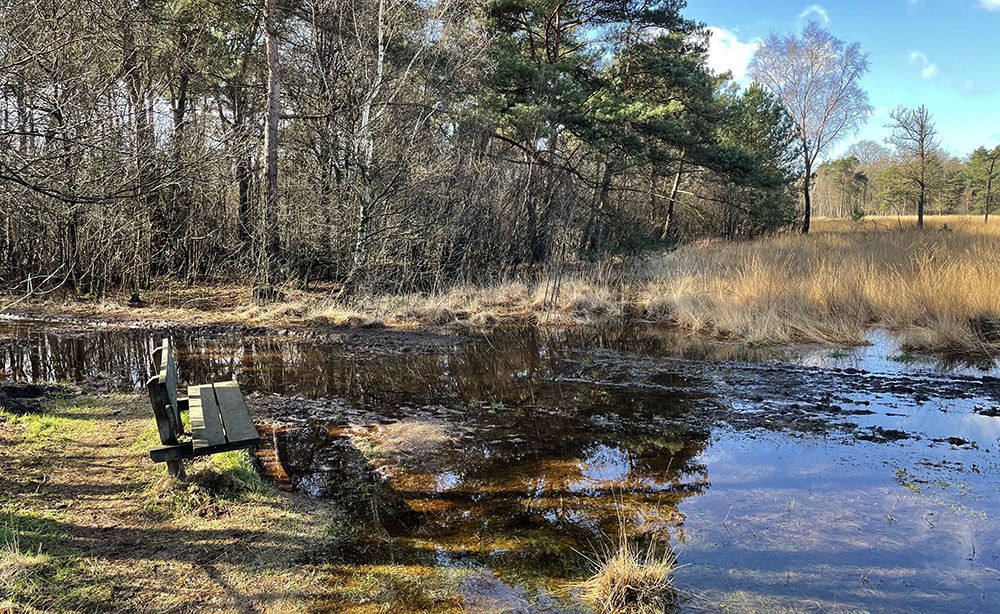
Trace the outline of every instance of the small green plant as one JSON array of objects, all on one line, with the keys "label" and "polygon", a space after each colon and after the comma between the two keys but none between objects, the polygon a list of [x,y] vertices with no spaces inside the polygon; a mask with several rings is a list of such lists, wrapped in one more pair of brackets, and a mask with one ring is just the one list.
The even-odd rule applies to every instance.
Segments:
[{"label": "small green plant", "polygon": [[891,357],[891,360],[902,363],[907,365],[921,363],[933,363],[936,359],[932,356],[921,354],[919,354],[904,350],[898,354]]},{"label": "small green plant", "polygon": [[226,499],[239,500],[246,496],[261,492],[264,487],[263,480],[255,468],[250,454],[245,450],[238,450],[213,455],[193,466],[189,473],[189,481],[215,495]]}]

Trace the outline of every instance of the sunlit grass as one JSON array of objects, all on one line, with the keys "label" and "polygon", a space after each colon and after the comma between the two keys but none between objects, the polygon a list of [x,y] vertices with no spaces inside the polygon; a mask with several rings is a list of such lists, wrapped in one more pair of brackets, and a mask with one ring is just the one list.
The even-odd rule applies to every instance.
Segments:
[{"label": "sunlit grass", "polygon": [[916,230],[909,220],[817,221],[814,232],[808,236],[790,234],[748,243],[708,243],[690,246],[657,260],[646,273],[646,281],[640,284],[639,302],[648,305],[651,317],[697,331],[754,342],[777,343],[793,341],[861,343],[872,326],[886,327],[902,334],[909,348],[936,351],[957,351],[989,354],[996,351],[1000,329],[1000,294],[995,291],[1000,281],[1000,224],[985,225],[979,218],[951,218],[929,221],[925,231]]},{"label": "sunlit grass", "polygon": [[652,540],[645,546],[638,545],[626,537],[623,530],[616,541],[606,544],[602,550],[589,558],[593,567],[593,574],[578,585],[583,600],[601,614],[612,614],[626,612],[641,614],[659,614],[673,610],[677,606],[678,595],[672,581],[676,565],[676,557],[672,550]]},{"label": "sunlit grass", "polygon": [[[880,326],[901,334],[907,349],[993,356],[1000,350],[1000,242],[1000,223],[984,224],[980,218],[949,216],[928,219],[925,231],[917,230],[913,219],[817,220],[810,236],[790,233],[749,242],[706,241],[688,245],[639,265],[602,266],[561,279],[544,279],[536,283],[508,281],[485,287],[461,286],[436,294],[359,298],[351,308],[390,324],[463,324],[473,326],[525,323],[545,325],[605,324],[631,316],[712,336],[762,344],[811,342],[843,345],[865,343],[869,329]],[[319,300],[303,311],[304,320],[322,319],[337,306]]]},{"label": "sunlit grass", "polygon": [[[47,554],[43,554],[40,547],[35,549],[29,549],[22,546],[18,531],[8,527],[0,531],[3,538],[0,544],[0,595],[10,595],[23,590],[24,586],[35,582],[41,570],[49,564],[50,558]],[[0,611],[3,607],[3,601],[0,599]]]},{"label": "sunlit grass", "polygon": [[355,295],[348,304],[338,301],[335,284],[320,290],[298,290],[293,283],[282,289],[283,302],[258,306],[242,286],[165,287],[148,293],[153,307],[133,310],[114,303],[58,306],[108,317],[147,317],[209,322],[247,322],[272,326],[421,327],[489,327],[513,324],[548,326],[603,325],[636,318],[709,336],[756,344],[807,342],[846,345],[864,343],[872,327],[887,328],[902,336],[906,350],[994,357],[1000,354],[1000,234],[1000,221],[968,216],[928,216],[925,230],[917,230],[913,217],[868,218],[860,222],[818,219],[807,237],[792,231],[746,243],[711,240],[686,244],[675,251],[633,260],[615,257],[595,264],[575,264],[566,275],[499,279],[491,285],[455,284],[430,293]]}]

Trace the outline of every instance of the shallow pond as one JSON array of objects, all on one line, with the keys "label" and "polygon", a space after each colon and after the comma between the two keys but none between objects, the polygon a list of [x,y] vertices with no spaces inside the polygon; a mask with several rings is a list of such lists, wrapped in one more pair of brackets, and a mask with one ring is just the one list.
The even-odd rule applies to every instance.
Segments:
[{"label": "shallow pond", "polygon": [[[667,542],[680,559],[675,583],[683,593],[682,610],[979,611],[1000,611],[1000,382],[995,371],[902,355],[888,335],[876,334],[870,347],[832,351],[828,348],[758,348],[693,340],[653,329],[561,332],[509,331],[463,338],[372,330],[313,338],[173,331],[184,382],[237,377],[269,441],[262,455],[281,485],[321,497],[336,492],[345,442],[351,443],[416,515],[392,530],[411,555],[428,564],[480,568],[486,573],[466,588],[469,608],[482,611],[501,605],[522,610],[571,608],[564,587],[587,572],[586,556],[623,530],[632,538]],[[79,381],[91,387],[137,391],[148,374],[148,353],[164,331],[99,330],[25,322],[0,324],[0,368],[9,379]]]}]

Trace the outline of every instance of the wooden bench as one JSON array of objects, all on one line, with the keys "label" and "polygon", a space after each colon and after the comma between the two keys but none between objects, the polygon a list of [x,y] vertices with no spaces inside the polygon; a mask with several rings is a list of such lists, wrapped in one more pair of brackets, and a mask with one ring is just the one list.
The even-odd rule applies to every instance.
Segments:
[{"label": "wooden bench", "polygon": [[[146,385],[163,447],[151,450],[150,456],[154,462],[165,462],[171,475],[184,478],[183,459],[250,447],[259,443],[259,436],[237,382],[230,381],[188,386],[188,397],[178,397],[178,371],[170,339],[164,339],[163,344],[151,353],[155,373]],[[191,432],[185,435],[181,414],[184,410],[189,413]]]}]

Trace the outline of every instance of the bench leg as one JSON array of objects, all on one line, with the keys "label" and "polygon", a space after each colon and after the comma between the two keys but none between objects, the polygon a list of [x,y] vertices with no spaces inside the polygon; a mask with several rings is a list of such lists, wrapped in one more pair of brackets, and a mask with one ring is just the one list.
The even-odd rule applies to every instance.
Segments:
[{"label": "bench leg", "polygon": [[182,460],[175,460],[166,462],[169,474],[176,479],[183,481],[186,477],[183,462]]}]

